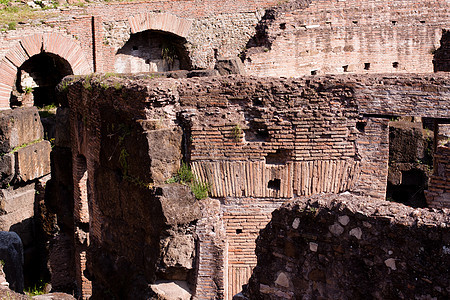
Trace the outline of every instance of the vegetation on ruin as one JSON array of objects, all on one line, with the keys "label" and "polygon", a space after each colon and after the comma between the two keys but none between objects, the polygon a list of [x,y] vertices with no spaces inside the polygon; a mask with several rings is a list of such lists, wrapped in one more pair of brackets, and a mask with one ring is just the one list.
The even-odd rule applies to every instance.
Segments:
[{"label": "vegetation on ruin", "polygon": [[241,126],[238,124],[237,124],[233,127],[232,132],[232,134],[235,141],[238,142],[242,139],[243,133]]},{"label": "vegetation on ruin", "polygon": [[41,279],[40,281],[36,283],[32,286],[28,287],[29,288],[24,289],[24,293],[28,296],[31,297],[46,294],[46,289],[47,283],[45,282]]},{"label": "vegetation on ruin", "polygon": [[178,183],[183,184],[189,186],[196,199],[200,200],[208,197],[209,187],[210,189],[210,184],[206,182],[201,181],[196,178],[189,165],[183,162],[180,168],[174,176],[166,181],[167,184],[174,183]]},{"label": "vegetation on ruin", "polygon": [[28,5],[19,1],[7,0],[0,0],[0,25],[1,31],[15,30],[18,23],[29,22],[35,20],[41,20],[42,24],[46,19],[57,16],[58,12],[57,10],[50,11],[49,8],[56,8],[57,4],[55,1],[52,6],[48,7],[32,8]]}]

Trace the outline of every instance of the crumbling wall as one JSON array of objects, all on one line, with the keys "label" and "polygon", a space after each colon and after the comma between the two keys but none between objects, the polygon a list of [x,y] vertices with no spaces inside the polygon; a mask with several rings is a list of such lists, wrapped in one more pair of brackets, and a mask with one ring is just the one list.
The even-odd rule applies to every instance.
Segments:
[{"label": "crumbling wall", "polygon": [[[435,0],[405,1],[400,3],[383,0],[369,2],[357,0],[335,2],[330,0],[310,1],[301,0],[283,1],[212,1],[150,1],[127,3],[102,3],[88,4],[82,8],[76,7],[53,11],[54,17],[18,25],[17,29],[0,33],[0,107],[7,109],[17,69],[28,57],[38,53],[43,48],[45,52],[58,55],[70,62],[75,74],[86,74],[92,72],[137,72],[151,69],[149,59],[137,59],[143,45],[131,45],[132,51],[120,54],[120,49],[137,34],[161,32],[181,38],[192,69],[213,69],[216,62],[223,57],[243,57],[248,74],[260,76],[296,76],[326,73],[417,72],[433,72],[433,54],[439,47],[442,31],[448,24],[448,2]],[[116,58],[136,66],[124,69],[120,62],[115,66]],[[42,48],[39,38],[42,34],[46,42]],[[440,55],[436,54],[435,61],[439,61]],[[168,69],[161,65],[158,70]],[[413,9],[417,5],[424,9]],[[61,35],[68,39],[59,40]],[[82,56],[86,61],[79,61]]]},{"label": "crumbling wall", "polygon": [[255,268],[246,293],[248,299],[297,299],[306,297],[336,299],[359,298],[383,299],[394,298],[421,299],[433,298],[438,299],[447,299],[449,295],[450,232],[448,224],[450,220],[448,210],[415,209],[399,204],[366,198],[345,193],[340,195],[323,194],[308,198],[294,200],[286,203],[272,214],[272,220],[260,234],[257,241],[256,253],[258,258],[258,264]]},{"label": "crumbling wall", "polygon": [[47,176],[50,172],[50,155],[51,147],[50,142],[43,139],[44,135],[43,129],[37,109],[33,107],[0,112],[0,230],[17,232],[22,241],[24,249],[24,270],[27,275],[26,280],[36,280],[46,272],[46,266],[41,260],[35,258],[41,256],[44,262],[46,258],[45,250],[41,252],[45,242],[42,238],[42,232],[38,225],[41,221],[43,198],[40,194],[44,192],[44,187],[49,177]]},{"label": "crumbling wall", "polygon": [[434,155],[434,165],[433,174],[430,179],[428,192],[426,191],[427,204],[431,207],[438,208],[446,208],[450,207],[450,148],[448,142],[446,145],[438,147],[436,152]]},{"label": "crumbling wall", "polygon": [[[431,1],[372,1],[354,0],[340,1],[322,0],[312,1],[297,0],[285,2],[267,12],[258,25],[258,32],[248,44],[244,52],[246,57],[245,64],[249,74],[261,76],[293,76],[353,72],[359,73],[386,72],[433,72],[433,55],[439,44],[443,29],[448,27],[448,3],[437,0]],[[422,8],[418,10],[412,8],[416,5]]]},{"label": "crumbling wall", "polygon": [[[445,107],[449,91],[445,88],[446,74],[389,76],[333,76],[296,79],[281,79],[238,76],[178,79],[173,78],[198,75],[202,72],[179,72],[167,74],[144,74],[118,78],[108,75],[66,78],[70,112],[71,144],[76,196],[74,229],[80,246],[75,254],[85,259],[78,262],[81,266],[77,281],[83,273],[92,281],[92,297],[107,297],[107,291],[122,298],[148,295],[165,289],[166,285],[161,280],[175,281],[180,280],[191,289],[190,294],[200,298],[232,297],[246,281],[256,263],[254,252],[254,240],[268,221],[270,213],[287,199],[327,192],[338,193],[350,191],[384,200],[387,176],[389,121],[391,115],[409,114],[439,118],[449,118]],[[190,162],[193,171],[199,180],[210,184],[211,199],[196,201],[185,186],[164,183],[177,171],[181,160]],[[179,261],[166,258],[172,244],[179,244],[184,249]],[[75,167],[81,161],[82,173]],[[83,261],[88,267],[83,271]]]},{"label": "crumbling wall", "polygon": [[446,29],[442,29],[442,36],[440,44],[440,47],[434,51],[434,60],[433,58],[434,70],[435,72],[442,71],[446,71],[446,72],[450,71],[450,30]]}]

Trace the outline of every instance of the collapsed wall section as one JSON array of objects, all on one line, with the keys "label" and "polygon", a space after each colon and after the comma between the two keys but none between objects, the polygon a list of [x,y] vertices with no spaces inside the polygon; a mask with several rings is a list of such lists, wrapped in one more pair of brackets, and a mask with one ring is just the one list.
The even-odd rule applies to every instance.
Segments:
[{"label": "collapsed wall section", "polygon": [[256,253],[258,257],[258,264],[254,270],[247,292],[248,299],[298,299],[304,297],[337,299],[350,298],[363,298],[380,299],[395,298],[424,299],[428,298],[445,299],[449,296],[449,281],[450,245],[449,214],[448,210],[414,209],[400,204],[376,200],[344,193],[340,195],[323,194],[304,199],[294,200],[286,203],[272,214],[272,220],[260,234],[257,241]]}]

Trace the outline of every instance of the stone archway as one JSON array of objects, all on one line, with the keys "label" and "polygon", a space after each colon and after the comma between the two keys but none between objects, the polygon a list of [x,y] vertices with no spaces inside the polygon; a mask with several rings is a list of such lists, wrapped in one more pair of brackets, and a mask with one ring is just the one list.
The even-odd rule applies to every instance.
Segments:
[{"label": "stone archway", "polygon": [[185,46],[187,42],[186,39],[190,31],[192,24],[191,20],[180,18],[172,14],[164,13],[147,13],[129,17],[129,23],[131,35],[126,43],[117,51],[114,64],[115,72],[122,73],[157,72],[180,70],[188,70],[192,68],[192,64],[188,53]]},{"label": "stone archway", "polygon": [[148,13],[144,14],[141,14],[129,17],[128,21],[131,29],[132,34],[148,30],[156,30],[171,33],[180,37],[185,38],[189,35],[192,25],[192,21],[184,18],[180,18],[172,14],[166,13]]},{"label": "stone archway", "polygon": [[57,55],[66,60],[70,65],[74,74],[79,75],[91,73],[93,69],[91,64],[83,51],[76,41],[69,37],[56,33],[42,33],[28,36],[22,39],[12,48],[8,52],[0,61],[0,74],[3,74],[0,78],[0,109],[10,109],[10,99],[12,90],[15,83],[18,70],[27,60],[34,56],[45,52]]}]

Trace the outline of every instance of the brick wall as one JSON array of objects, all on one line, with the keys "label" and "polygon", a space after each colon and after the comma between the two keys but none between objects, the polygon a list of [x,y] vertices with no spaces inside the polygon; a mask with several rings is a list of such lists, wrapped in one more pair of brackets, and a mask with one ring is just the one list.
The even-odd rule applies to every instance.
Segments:
[{"label": "brick wall", "polygon": [[426,195],[427,203],[430,207],[437,208],[446,208],[450,207],[450,147],[446,146],[439,146],[434,156],[434,165],[433,174],[430,179],[429,184],[428,191],[426,191]]},{"label": "brick wall", "polygon": [[250,48],[246,51],[247,55],[246,65],[249,74],[264,76],[295,76],[331,73],[353,72],[357,73],[404,72],[433,72],[433,51],[438,48],[443,28],[448,27],[449,12],[448,1],[421,1],[411,0],[405,1],[319,0],[307,2],[304,9],[290,10],[291,2],[282,5],[271,13],[269,18],[262,21],[261,26],[262,31],[255,43],[249,44]]},{"label": "brick wall", "polygon": [[[126,135],[130,174],[139,174],[146,183],[152,175],[147,149],[149,141],[141,141],[143,128],[148,135],[152,128],[181,127],[185,141],[182,149],[194,172],[198,178],[211,184],[210,197],[221,201],[203,208],[203,216],[198,220],[196,230],[198,238],[195,295],[199,299],[218,297],[231,297],[247,279],[256,262],[252,249],[259,230],[267,224],[271,212],[287,199],[326,192],[337,193],[348,191],[383,199],[385,195],[388,155],[388,122],[391,115],[406,115],[441,118],[448,118],[448,92],[444,84],[448,79],[448,73],[430,75],[377,75],[308,77],[300,79],[281,79],[239,76],[177,79],[159,77],[151,79],[141,75],[119,78],[100,76],[74,79],[68,94],[71,110],[72,152],[86,155],[88,175],[91,183],[89,232],[92,252],[87,253],[87,265],[96,274],[93,293],[110,285],[102,270],[101,253],[116,259],[118,253],[127,258],[127,266],[141,268],[140,258],[132,254],[158,242],[152,227],[147,222],[135,224],[136,216],[149,209],[148,201],[152,201],[151,191],[119,179],[116,172],[124,167],[119,165],[118,133],[111,132],[111,124],[141,128]],[[142,232],[153,233],[152,239],[143,241]],[[146,280],[150,280],[153,270],[148,266]],[[126,248],[119,242],[126,236],[128,242]]]},{"label": "brick wall", "polygon": [[[70,62],[75,74],[85,74],[94,70],[98,72],[114,72],[115,55],[133,33],[145,30],[161,30],[186,38],[186,49],[194,68],[213,68],[217,57],[224,56],[236,56],[245,52],[245,65],[249,74],[261,76],[295,76],[326,73],[419,72],[433,72],[433,54],[439,46],[443,28],[448,25],[448,1],[427,0],[389,1],[384,0],[370,1],[353,0],[349,1],[291,1],[284,3],[277,1],[209,1],[155,1],[88,5],[84,8],[59,11],[61,17],[46,21],[40,26],[20,25],[17,30],[0,33],[0,57],[7,55],[22,40],[35,34],[57,33],[68,38],[70,41],[56,41],[58,45],[68,45],[71,50],[80,47],[81,53],[72,54],[63,49],[45,49],[45,51],[56,54]],[[8,103],[16,72],[23,60],[15,64],[7,59],[0,63],[0,73],[6,75],[0,81],[0,100],[4,109],[8,107]],[[73,58],[82,56],[87,60],[82,69]],[[263,17],[264,11],[271,7],[278,7]]]}]

